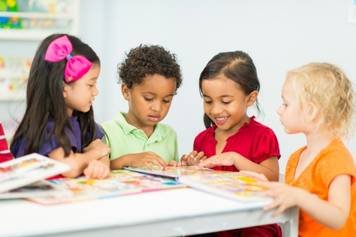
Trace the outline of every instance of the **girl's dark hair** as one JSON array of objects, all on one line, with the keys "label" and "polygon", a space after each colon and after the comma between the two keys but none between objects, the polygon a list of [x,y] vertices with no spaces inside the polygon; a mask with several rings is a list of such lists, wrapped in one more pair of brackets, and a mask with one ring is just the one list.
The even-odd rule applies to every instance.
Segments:
[{"label": "girl's dark hair", "polygon": [[[41,145],[53,135],[58,142],[60,147],[64,149],[66,155],[70,155],[71,146],[65,130],[72,129],[69,122],[69,118],[67,114],[67,107],[63,96],[64,80],[64,70],[67,61],[65,59],[59,62],[49,62],[44,59],[45,54],[50,43],[55,39],[65,34],[53,34],[44,39],[37,50],[31,66],[27,88],[26,105],[26,110],[24,116],[17,129],[11,144],[11,149],[13,149],[16,143],[23,139],[26,141],[26,154],[38,151]],[[88,112],[84,113],[78,111],[74,111],[73,116],[77,116],[81,130],[82,148],[87,146],[93,140],[95,133],[95,125],[92,107]],[[72,55],[81,55],[85,57],[94,64],[100,65],[99,58],[92,48],[73,35],[66,35],[69,39],[73,47]],[[46,134],[45,130],[49,121],[53,121],[53,134],[45,136]]]},{"label": "girl's dark hair", "polygon": [[[257,75],[257,71],[252,59],[247,53],[240,51],[236,51],[232,52],[223,52],[216,55],[210,60],[201,73],[199,79],[199,85],[201,95],[202,93],[202,84],[203,80],[207,80],[212,79],[216,77],[221,74],[237,83],[244,92],[247,95],[256,90],[259,91],[260,89],[260,85],[259,80]],[[213,121],[204,113],[204,123],[207,128],[213,126]],[[259,106],[256,100],[256,106],[258,111],[260,111]]]},{"label": "girl's dark hair", "polygon": [[174,78],[176,81],[176,89],[178,89],[182,82],[182,78],[180,68],[176,60],[176,56],[167,50],[160,46],[156,45],[149,46],[147,45],[141,45],[137,47],[132,49],[131,49],[127,55],[127,57],[117,68],[119,77],[119,81],[125,84],[128,88],[132,88],[133,85],[139,84],[143,81],[145,76],[157,74],[161,75],[167,78]]}]

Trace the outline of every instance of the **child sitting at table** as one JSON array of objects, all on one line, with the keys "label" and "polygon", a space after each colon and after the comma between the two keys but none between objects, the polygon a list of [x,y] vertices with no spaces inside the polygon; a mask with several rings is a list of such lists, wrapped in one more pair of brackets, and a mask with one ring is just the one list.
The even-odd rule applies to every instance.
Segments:
[{"label": "child sitting at table", "polygon": [[166,116],[170,108],[174,96],[182,81],[180,67],[177,63],[175,55],[160,46],[152,45],[153,46],[141,45],[141,46],[131,49],[123,63],[119,66],[118,71],[120,77],[121,89],[124,98],[128,103],[128,111],[125,113],[120,112],[114,119],[103,124],[106,136],[106,141],[110,148],[111,169],[120,169],[126,166],[145,168],[155,168],[159,169],[164,167],[168,164],[172,164],[178,162],[178,154],[177,137],[175,132],[170,126],[160,123]]}]

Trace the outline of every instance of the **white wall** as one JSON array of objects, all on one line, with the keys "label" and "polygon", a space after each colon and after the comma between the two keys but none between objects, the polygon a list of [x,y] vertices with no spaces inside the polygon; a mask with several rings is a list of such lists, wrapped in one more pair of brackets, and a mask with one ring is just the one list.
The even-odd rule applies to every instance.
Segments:
[{"label": "white wall", "polygon": [[[105,7],[91,13],[83,24],[94,22],[92,16],[103,10],[110,21],[106,21],[90,35],[104,41],[103,75],[100,82],[101,92],[95,105],[97,120],[102,121],[112,118],[119,110],[126,111],[127,106],[120,93],[119,86],[116,82],[116,64],[122,61],[126,51],[141,44],[159,44],[177,54],[183,73],[183,86],[179,89],[168,116],[164,121],[174,127],[178,134],[181,154],[190,151],[194,137],[203,128],[202,117],[202,102],[198,90],[198,77],[200,72],[211,57],[220,51],[245,50],[255,61],[262,86],[259,98],[264,114],[257,119],[274,129],[279,139],[282,154],[281,165],[283,171],[288,155],[305,142],[301,135],[286,135],[283,131],[275,112],[280,102],[280,90],[287,70],[312,61],[327,61],[338,65],[343,68],[352,80],[356,83],[356,25],[348,22],[347,17],[348,8],[351,4],[351,0],[309,0],[289,1],[283,0],[265,1],[251,0],[247,1],[225,0],[184,0],[118,1],[105,1]],[[356,154],[355,139],[348,143],[352,153]],[[83,0],[82,4],[92,4],[97,1]]]},{"label": "white wall", "polygon": [[[301,135],[286,135],[283,131],[275,112],[280,102],[280,90],[287,70],[312,61],[327,61],[341,66],[356,84],[356,24],[349,23],[347,19],[348,8],[351,4],[351,0],[273,0],[269,1],[247,0],[140,0],[107,0],[103,1],[91,0],[81,0],[80,36],[96,50],[102,61],[102,72],[99,84],[100,93],[95,104],[96,119],[100,122],[110,119],[119,111],[126,111],[127,106],[121,95],[116,76],[116,64],[122,61],[126,51],[141,44],[159,44],[176,53],[183,72],[183,84],[173,102],[170,112],[164,122],[173,126],[178,132],[181,154],[190,151],[194,137],[203,128],[202,117],[202,102],[198,90],[198,77],[200,72],[211,57],[221,51],[243,50],[249,53],[254,60],[257,67],[262,87],[259,99],[265,114],[257,119],[273,128],[279,138],[282,155],[281,166],[283,171],[288,155],[305,142]],[[0,118],[10,110],[17,109],[17,105],[0,105]],[[356,155],[356,138],[348,143],[352,153]],[[32,54],[33,49],[19,51]],[[14,44],[10,42],[4,42],[10,46]],[[10,47],[15,50],[20,47]]]}]

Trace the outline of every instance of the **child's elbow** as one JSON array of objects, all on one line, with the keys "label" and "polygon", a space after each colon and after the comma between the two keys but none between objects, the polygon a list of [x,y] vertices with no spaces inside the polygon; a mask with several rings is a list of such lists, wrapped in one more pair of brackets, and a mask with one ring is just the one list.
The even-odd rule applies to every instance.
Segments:
[{"label": "child's elbow", "polygon": [[347,221],[348,217],[348,215],[344,215],[339,218],[337,218],[333,219],[336,220],[332,223],[331,224],[329,227],[335,230],[339,230],[343,228],[345,225]]}]

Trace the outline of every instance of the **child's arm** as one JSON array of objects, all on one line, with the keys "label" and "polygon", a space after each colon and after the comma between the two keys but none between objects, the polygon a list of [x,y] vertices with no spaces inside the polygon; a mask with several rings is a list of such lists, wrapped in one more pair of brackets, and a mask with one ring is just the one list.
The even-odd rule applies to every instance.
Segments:
[{"label": "child's arm", "polygon": [[198,166],[208,167],[212,167],[220,165],[223,166],[228,166],[235,165],[237,169],[241,171],[246,170],[251,171],[265,175],[268,179],[272,181],[278,181],[279,177],[279,169],[278,160],[276,157],[272,157],[268,158],[260,163],[259,164],[252,161],[235,152],[226,152],[218,155],[213,156],[207,159],[202,161]]},{"label": "child's arm", "polygon": [[87,167],[88,168],[85,168],[83,172],[86,177],[91,178],[99,179],[103,179],[108,177],[110,173],[110,161],[108,156],[95,160],[90,161]]},{"label": "child's arm", "polygon": [[112,170],[117,169],[121,169],[126,166],[134,167],[138,167],[145,168],[143,167],[151,168],[155,167],[159,168],[163,168],[167,165],[163,159],[153,152],[140,152],[142,153],[137,153],[124,155],[119,157],[116,159],[112,160],[110,165]]},{"label": "child's arm", "polygon": [[78,176],[82,174],[92,160],[100,159],[107,156],[110,150],[107,145],[103,143],[98,139],[92,142],[89,146],[85,148],[83,153],[77,153],[71,152],[69,156],[65,157],[65,152],[61,147],[54,150],[47,155],[51,158],[58,160],[67,164],[72,168],[69,171],[62,174],[66,177],[73,178]]},{"label": "child's arm", "polygon": [[264,209],[268,210],[273,208],[277,208],[274,214],[279,214],[291,206],[298,206],[314,218],[314,219],[330,228],[337,229],[342,228],[348,217],[350,209],[351,198],[351,177],[348,175],[339,175],[334,178],[329,187],[328,196],[328,200],[321,200],[318,196],[300,188],[290,186],[280,183],[267,183],[266,186],[269,187],[268,195],[274,198],[273,202]]},{"label": "child's arm", "polygon": [[188,154],[186,154],[181,157],[180,163],[183,167],[184,166],[198,165],[200,161],[205,159],[207,158],[204,153],[205,152],[199,151],[201,152],[193,151]]}]

